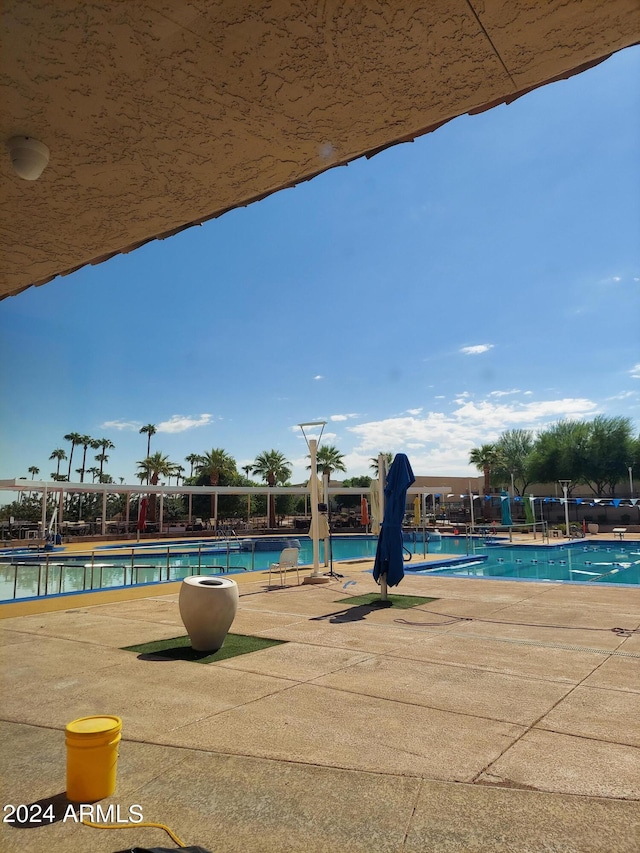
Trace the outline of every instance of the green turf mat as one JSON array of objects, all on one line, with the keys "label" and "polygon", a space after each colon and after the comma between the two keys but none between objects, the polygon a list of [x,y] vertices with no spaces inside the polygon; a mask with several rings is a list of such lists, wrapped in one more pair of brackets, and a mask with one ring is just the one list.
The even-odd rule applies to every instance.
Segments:
[{"label": "green turf mat", "polygon": [[[438,600],[437,598],[407,595],[402,595],[388,594],[387,597],[392,606],[401,609],[407,609]],[[363,595],[353,596],[340,599],[336,603],[345,603],[353,605],[369,605],[373,607],[378,606],[381,602],[380,593],[371,593]]]},{"label": "green turf mat", "polygon": [[214,652],[197,652],[191,646],[191,642],[188,636],[183,636],[130,646],[122,649],[140,654],[155,660],[183,660],[206,664],[215,661],[219,661],[281,644],[285,641],[229,633],[226,637],[222,648]]}]

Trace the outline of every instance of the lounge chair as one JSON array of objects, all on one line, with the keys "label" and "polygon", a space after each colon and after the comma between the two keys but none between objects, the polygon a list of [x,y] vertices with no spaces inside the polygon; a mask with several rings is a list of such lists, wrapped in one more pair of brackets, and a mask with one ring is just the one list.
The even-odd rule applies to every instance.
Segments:
[{"label": "lounge chair", "polygon": [[297,582],[300,584],[298,563],[299,549],[291,547],[283,550],[277,563],[271,563],[269,569],[268,585],[271,586],[271,574],[277,571],[280,575],[280,585],[286,582],[286,576],[287,570],[291,570],[295,569],[297,576]]}]

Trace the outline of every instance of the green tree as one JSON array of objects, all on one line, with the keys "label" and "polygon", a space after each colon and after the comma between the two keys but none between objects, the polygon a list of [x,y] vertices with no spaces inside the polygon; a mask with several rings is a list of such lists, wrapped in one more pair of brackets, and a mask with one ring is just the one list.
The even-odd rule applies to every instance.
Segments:
[{"label": "green tree", "polygon": [[147,434],[148,438],[147,443],[147,451],[146,458],[150,458],[150,445],[151,437],[156,434],[157,430],[156,426],[153,424],[148,424],[139,429],[139,434]]},{"label": "green tree", "polygon": [[487,495],[491,493],[491,478],[492,472],[498,467],[499,461],[499,455],[495,444],[487,443],[478,448],[473,448],[469,454],[469,462],[484,474],[484,494]]},{"label": "green tree", "polygon": [[[260,477],[272,488],[279,484],[283,485],[288,481],[292,470],[290,464],[286,459],[283,454],[273,448],[271,451],[264,451],[255,458],[253,465],[252,472]],[[275,500],[273,495],[269,495],[268,510],[268,525],[271,529],[276,526]]]},{"label": "green tree", "polygon": [[583,482],[599,497],[606,495],[614,496],[616,483],[625,482],[628,476],[628,466],[633,454],[634,440],[632,422],[630,418],[618,416],[610,417],[600,415],[593,419],[588,425],[583,474]]},{"label": "green tree", "polygon": [[99,478],[100,483],[102,481],[104,465],[109,459],[109,455],[105,453],[100,453],[95,456],[95,460],[100,463],[98,479]]},{"label": "green tree", "polygon": [[555,482],[561,479],[568,479],[572,481],[568,490],[569,496],[574,486],[585,481],[588,447],[589,426],[587,422],[563,420],[552,425],[538,435],[530,457],[528,469],[531,482],[548,483]]},{"label": "green tree", "polygon": [[[346,468],[344,462],[344,455],[335,446],[329,445],[324,445],[317,449],[316,459],[317,469],[324,474],[328,474],[329,478],[334,471],[346,472]],[[312,467],[308,464],[307,469]]]},{"label": "green tree", "polygon": [[[220,484],[220,479],[222,475],[232,476],[237,473],[235,459],[231,456],[222,448],[213,448],[212,450],[201,455],[197,464],[197,475],[209,477],[209,485],[216,486]],[[211,506],[210,517],[215,518],[216,496],[211,494]]]},{"label": "green tree", "polygon": [[29,466],[28,471],[32,476],[32,480],[34,480],[35,476],[35,475],[40,473],[40,469],[38,467],[34,466]]},{"label": "green tree", "polygon": [[[161,476],[169,476],[172,469],[172,464],[167,456],[157,452],[136,463],[140,471],[138,475],[142,479],[146,478],[149,485],[157,485]],[[156,493],[150,494],[149,505],[149,522],[156,522]]]},{"label": "green tree", "polygon": [[59,480],[59,473],[60,465],[61,461],[66,460],[67,456],[64,449],[59,448],[54,450],[50,456],[49,460],[55,459],[57,462],[56,473],[55,471],[56,476],[54,478],[52,474],[52,479]]},{"label": "green tree", "polygon": [[194,475],[194,466],[200,462],[201,458],[200,454],[191,453],[185,457],[185,461],[190,464],[190,470],[189,479],[192,479]]},{"label": "green tree", "polygon": [[509,484],[512,476],[516,491],[519,495],[523,495],[530,481],[528,477],[528,465],[535,442],[533,432],[525,429],[514,429],[503,432],[495,445],[496,453],[495,476],[499,478],[503,485]]},{"label": "green tree", "polygon": [[96,456],[96,460],[100,462],[100,477],[102,477],[103,471],[103,465],[108,461],[109,457],[106,453],[107,450],[114,449],[114,444],[108,438],[96,439],[96,446],[101,449],[101,453]]},{"label": "green tree", "polygon": [[72,463],[75,447],[81,444],[83,436],[75,431],[64,436],[64,440],[71,442],[71,448],[69,456],[67,481],[68,480],[70,483],[71,479]]},{"label": "green tree", "polygon": [[[346,487],[357,487],[362,488],[363,492],[369,490],[371,484],[372,478],[366,475],[345,479],[342,484]],[[344,508],[354,508],[359,509],[361,505],[361,496],[357,495],[348,495],[340,495],[340,502]]]},{"label": "green tree", "polygon": [[393,453],[389,452],[381,452],[378,456],[370,458],[370,464],[369,469],[374,473],[374,477],[377,478],[379,477],[379,456],[382,455],[386,462],[386,469],[388,470],[392,463],[393,459]]},{"label": "green tree", "polygon": [[88,448],[97,449],[99,446],[98,441],[87,435],[82,435],[80,443],[83,447],[83,458],[81,468],[79,469],[80,475],[80,483],[84,482],[84,477],[86,466],[86,456]]}]

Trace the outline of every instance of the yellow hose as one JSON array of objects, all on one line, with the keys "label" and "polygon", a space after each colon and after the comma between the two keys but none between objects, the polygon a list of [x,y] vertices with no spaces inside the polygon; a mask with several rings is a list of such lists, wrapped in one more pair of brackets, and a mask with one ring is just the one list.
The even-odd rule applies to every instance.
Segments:
[{"label": "yellow hose", "polygon": [[133,824],[99,824],[83,819],[82,823],[87,826],[94,828],[105,829],[114,829],[135,828],[148,827],[161,829],[168,833],[172,839],[179,847],[184,848],[188,846],[185,843],[181,841],[171,829],[165,825],[160,823],[144,822]]}]

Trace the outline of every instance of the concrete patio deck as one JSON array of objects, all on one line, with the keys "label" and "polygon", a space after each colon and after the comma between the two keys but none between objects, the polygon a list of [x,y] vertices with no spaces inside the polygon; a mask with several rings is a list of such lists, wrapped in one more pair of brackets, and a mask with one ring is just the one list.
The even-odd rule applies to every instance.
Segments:
[{"label": "concrete patio deck", "polygon": [[[145,821],[166,823],[186,844],[199,844],[214,852],[319,851],[414,853],[425,851],[562,851],[636,853],[640,850],[640,589],[408,576],[394,593],[433,596],[438,600],[410,609],[349,606],[340,599],[378,590],[365,564],[339,565],[341,577],[328,584],[266,589],[266,574],[240,578],[240,606],[232,631],[288,641],[282,645],[212,664],[144,659],[120,647],[184,634],[174,594],[85,606],[0,620],[3,692],[0,732],[3,804],[53,804],[59,818],[66,810],[64,725],[78,716],[113,713],[124,719],[116,794],[100,805],[119,804],[122,821],[137,803]],[[27,827],[1,824],[0,848],[4,851],[112,852],[139,846],[175,846],[163,830],[137,826],[115,831],[86,827],[69,819]]]}]

